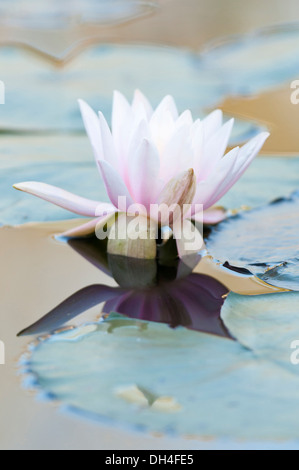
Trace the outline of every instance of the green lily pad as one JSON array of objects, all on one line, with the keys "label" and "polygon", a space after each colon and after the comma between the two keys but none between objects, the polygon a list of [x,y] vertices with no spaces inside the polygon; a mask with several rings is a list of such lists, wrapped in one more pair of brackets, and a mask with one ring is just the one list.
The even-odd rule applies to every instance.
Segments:
[{"label": "green lily pad", "polygon": [[298,237],[299,223],[299,192],[295,192],[289,199],[280,199],[266,206],[242,213],[230,218],[212,230],[207,240],[207,247],[212,256],[223,263],[227,262],[232,266],[246,269],[270,284],[290,290],[299,290],[299,241]]},{"label": "green lily pad", "polygon": [[299,407],[299,378],[273,362],[257,355],[236,342],[223,338],[187,330],[181,327],[175,330],[161,324],[133,320],[120,316],[112,316],[107,320],[98,324],[91,324],[72,330],[56,334],[39,343],[33,350],[27,366],[34,377],[35,386],[70,409],[84,416],[129,426],[139,430],[150,430],[174,434],[254,439],[258,440],[299,438],[299,422],[296,411]]}]

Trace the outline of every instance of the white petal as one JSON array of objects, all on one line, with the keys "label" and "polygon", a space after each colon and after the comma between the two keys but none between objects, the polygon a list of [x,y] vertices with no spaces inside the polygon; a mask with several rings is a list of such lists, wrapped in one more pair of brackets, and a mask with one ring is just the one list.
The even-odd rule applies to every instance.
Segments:
[{"label": "white petal", "polygon": [[260,151],[270,134],[266,132],[260,134],[252,139],[240,149],[233,169],[229,172],[227,177],[223,184],[219,188],[213,199],[213,205],[217,202],[225,195],[244,173],[249,166]]},{"label": "white petal", "polygon": [[237,147],[228,153],[219,161],[214,170],[205,181],[201,181],[197,186],[196,194],[194,200],[194,204],[202,204],[205,210],[215,204],[219,199],[218,195],[223,191],[223,187],[230,181],[233,170],[236,164],[237,159],[239,152],[239,148]]},{"label": "white petal", "polygon": [[261,149],[264,143],[269,136],[269,133],[265,132],[260,134],[252,139],[240,149],[237,147],[222,158],[207,180],[198,184],[196,195],[194,199],[195,203],[203,203],[205,210],[217,203],[231,188],[243,174]]},{"label": "white petal", "polygon": [[203,164],[204,141],[204,129],[203,122],[199,120],[196,120],[191,129],[191,142],[193,154],[193,166],[196,178],[199,182],[200,179],[200,175]]},{"label": "white petal", "polygon": [[142,143],[145,139],[150,141],[151,139],[151,133],[149,127],[148,122],[144,120],[141,120],[138,124],[133,130],[130,140],[128,155],[128,166],[132,165],[131,164],[131,156]]},{"label": "white petal", "polygon": [[212,204],[214,204],[220,200],[231,188],[239,179],[241,177],[257,155],[261,149],[269,135],[269,133],[265,132],[260,134],[252,139],[244,146],[239,150],[235,163],[231,171],[227,175],[227,177],[219,187],[212,200]]},{"label": "white petal", "polygon": [[270,135],[268,132],[263,132],[253,138],[241,148],[239,154],[233,180],[233,185],[245,171],[260,151],[266,141]]},{"label": "white petal", "polygon": [[132,107],[134,114],[141,104],[142,108],[143,106],[147,120],[150,120],[153,114],[153,109],[151,105],[147,99],[141,92],[140,90],[136,90],[134,96]]},{"label": "white petal", "polygon": [[175,128],[175,121],[170,111],[166,109],[163,114],[154,114],[150,122],[150,128],[152,139],[159,151],[161,156],[163,152],[167,143],[170,139],[174,132]]},{"label": "white petal", "polygon": [[113,206],[108,203],[103,203],[83,198],[59,188],[44,183],[34,182],[26,182],[14,185],[15,189],[28,193],[77,214],[89,217],[93,217],[96,215],[98,208],[109,211]]},{"label": "white petal", "polygon": [[170,112],[174,120],[176,121],[179,117],[178,112],[175,101],[174,100],[172,96],[169,95],[164,98],[156,109],[154,113],[153,117],[157,115],[163,115],[166,111]]},{"label": "white petal", "polygon": [[178,221],[174,224],[173,231],[177,246],[179,256],[188,266],[188,256],[191,256],[189,262],[192,261],[192,255],[198,254],[203,248],[204,244],[202,235],[198,229],[194,226],[190,220],[186,219],[182,221],[182,224]]},{"label": "white petal", "polygon": [[129,177],[131,193],[135,201],[144,205],[148,210],[150,205],[150,204],[155,202],[157,195],[157,185],[160,166],[160,161],[158,153],[156,149],[148,140],[144,139],[141,143],[135,150],[130,158]]},{"label": "white petal", "polygon": [[[129,192],[127,187],[121,178],[119,174],[108,162],[104,161],[100,161],[98,164],[103,177],[106,188],[107,193],[113,205],[118,209],[122,211],[126,211],[126,208],[133,204],[133,200]],[[125,202],[124,206],[119,207],[119,197],[125,198]]]},{"label": "white petal", "polygon": [[223,126],[207,141],[204,134],[204,144],[203,165],[201,170],[200,179],[205,179],[213,170],[218,162],[223,156],[227,147],[234,123],[234,119],[232,119]]},{"label": "white petal", "polygon": [[191,127],[193,124],[193,119],[192,114],[190,110],[186,110],[181,114],[176,122],[176,128],[178,128],[182,125],[187,125]]},{"label": "white petal", "polygon": [[96,114],[88,104],[81,100],[79,100],[79,103],[82,115],[86,130],[93,148],[96,161],[103,160],[109,161],[112,165],[117,167],[117,158],[115,149],[111,133],[108,125],[102,113],[99,113],[99,118]]},{"label": "white petal", "polygon": [[181,172],[193,167],[194,154],[191,146],[190,131],[190,127],[187,125],[182,125],[178,131],[174,133],[168,143],[166,144],[165,149],[162,155],[161,164],[161,171],[160,173],[162,178],[168,181],[176,175]]},{"label": "white petal", "polygon": [[119,163],[122,168],[125,166],[128,147],[128,135],[132,122],[133,117],[131,108],[128,102],[124,96],[115,90],[114,95],[112,115],[112,132],[114,143],[119,160]]},{"label": "white petal", "polygon": [[207,141],[222,127],[223,121],[223,114],[221,110],[215,110],[215,111],[209,114],[203,121],[205,137]]},{"label": "white petal", "polygon": [[96,160],[103,159],[102,144],[101,133],[101,129],[99,120],[96,114],[93,110],[87,103],[82,100],[78,100],[85,128],[92,146]]},{"label": "white petal", "polygon": [[118,160],[113,140],[111,132],[106,120],[105,119],[102,113],[100,111],[99,115],[99,119],[101,131],[102,156],[100,159],[104,159],[110,163],[110,164],[116,168],[118,168]]}]

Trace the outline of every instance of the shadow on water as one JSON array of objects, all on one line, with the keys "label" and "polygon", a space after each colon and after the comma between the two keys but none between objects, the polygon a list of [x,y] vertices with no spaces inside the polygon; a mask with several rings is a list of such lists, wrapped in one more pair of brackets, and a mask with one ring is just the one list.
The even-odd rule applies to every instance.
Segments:
[{"label": "shadow on water", "polygon": [[168,324],[173,328],[181,326],[194,330],[230,338],[229,334],[220,318],[220,311],[228,290],[217,280],[203,274],[193,273],[191,267],[187,266],[182,260],[162,258],[158,261],[154,260],[141,260],[107,254],[105,245],[94,237],[86,240],[79,239],[67,241],[70,247],[100,270],[113,278],[119,286],[113,287],[102,284],[96,284],[88,286],[76,292],[32,325],[20,332],[18,336],[47,333],[59,328],[69,321],[93,307],[103,304],[102,310],[103,314],[118,313],[136,319]]}]

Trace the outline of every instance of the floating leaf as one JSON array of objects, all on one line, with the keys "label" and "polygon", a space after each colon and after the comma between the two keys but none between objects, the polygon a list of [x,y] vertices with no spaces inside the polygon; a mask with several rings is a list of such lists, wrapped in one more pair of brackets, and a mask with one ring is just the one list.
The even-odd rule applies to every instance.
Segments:
[{"label": "floating leaf", "polygon": [[299,290],[299,241],[298,237],[299,225],[299,192],[295,192],[291,198],[278,200],[267,206],[243,213],[229,219],[213,229],[207,240],[207,247],[212,256],[223,263],[227,262],[232,266],[247,269],[267,283],[280,287],[292,290]]},{"label": "floating leaf", "polygon": [[275,199],[286,195],[299,188],[299,157],[291,158],[279,157],[263,156],[255,159],[255,160],[243,176],[224,197],[219,203],[229,209],[238,209],[242,206],[253,208],[269,202]]},{"label": "floating leaf", "polygon": [[299,350],[299,293],[292,292],[281,294],[246,297],[235,294],[230,294],[227,299],[222,309],[221,315],[225,324],[233,336],[243,345],[251,350],[260,357],[271,361],[281,366],[299,377],[299,366],[295,367],[291,361],[291,356],[293,351],[291,347],[294,341],[298,341],[297,350]]},{"label": "floating leaf", "polygon": [[215,74],[220,74],[229,88],[229,94],[234,95],[238,94],[245,95],[254,95],[264,91],[268,91],[270,87],[278,86],[283,83],[291,80],[298,75],[299,67],[296,58],[299,37],[298,24],[289,24],[268,27],[253,33],[233,37],[223,38],[216,45],[215,40],[211,46],[207,46],[205,52],[204,56],[206,63]]},{"label": "floating leaf", "polygon": [[[10,26],[35,30],[49,30],[72,29],[76,26],[82,26],[82,24],[90,23],[103,25],[119,23],[133,19],[137,16],[140,16],[153,11],[153,3],[141,0],[102,0],[98,1],[92,0],[76,0],[76,2],[72,2],[68,0],[62,3],[58,0],[46,0],[42,6],[33,0],[26,1],[22,0],[2,0],[0,8],[1,22],[2,26]],[[36,38],[35,47],[39,50],[38,35]]]},{"label": "floating leaf", "polygon": [[[0,49],[1,79],[7,85],[6,94],[6,102],[10,104],[0,114],[0,128],[12,130],[67,131],[72,130],[83,131],[83,124],[77,100],[81,98],[88,102],[96,110],[101,110],[110,123],[111,107],[111,96],[116,88],[129,98],[137,87],[141,89],[156,106],[166,94],[172,94],[181,110],[189,108],[197,114],[208,106],[213,106],[220,102],[223,95],[223,84],[220,77],[212,74],[206,70],[197,71],[197,55],[186,51],[156,46],[97,45],[85,50],[63,70],[51,67],[45,68],[45,63],[33,58],[22,50],[4,47]],[[22,70],[22,81],[19,80],[18,70]],[[40,112],[40,102],[43,102],[43,113]]]},{"label": "floating leaf", "polygon": [[128,425],[138,429],[188,435],[240,438],[259,440],[299,438],[299,423],[296,411],[299,406],[299,378],[275,363],[261,357],[237,343],[227,339],[191,331],[181,328],[173,330],[164,325],[131,320],[120,316],[115,316],[89,330],[78,329],[53,335],[40,343],[33,351],[27,367],[34,375],[39,387],[71,409],[95,418]]}]

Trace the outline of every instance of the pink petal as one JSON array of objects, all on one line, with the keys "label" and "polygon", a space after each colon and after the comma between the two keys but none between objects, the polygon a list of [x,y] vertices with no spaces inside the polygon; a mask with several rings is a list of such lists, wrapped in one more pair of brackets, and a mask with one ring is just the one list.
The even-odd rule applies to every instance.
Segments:
[{"label": "pink petal", "polygon": [[155,111],[153,115],[153,119],[154,118],[158,116],[162,117],[167,111],[170,112],[174,120],[176,121],[179,117],[178,112],[175,101],[174,100],[172,96],[168,95],[161,102]]},{"label": "pink petal", "polygon": [[118,168],[118,159],[115,148],[111,132],[106,120],[101,112],[99,114],[99,118],[101,133],[101,148],[102,152],[101,153],[102,157],[99,159],[108,161],[110,164],[116,168]]},{"label": "pink petal", "polygon": [[195,121],[191,130],[191,142],[193,157],[193,166],[196,178],[199,180],[202,166],[203,166],[203,162],[204,140],[204,129],[203,122],[199,120]]},{"label": "pink petal", "polygon": [[85,128],[92,146],[96,160],[103,159],[102,144],[101,132],[101,128],[99,120],[96,114],[93,110],[87,103],[82,100],[79,100],[79,104]]},{"label": "pink petal", "polygon": [[[107,162],[102,160],[98,163],[105,185],[107,193],[113,205],[118,209],[122,211],[126,211],[129,206],[133,204],[133,200],[129,192],[127,187],[117,171]],[[119,208],[119,198],[122,197],[124,204]]]},{"label": "pink petal", "polygon": [[79,100],[79,103],[82,115],[86,130],[93,148],[96,161],[102,160],[106,160],[116,167],[118,163],[117,158],[116,152],[111,132],[107,123],[102,113],[99,113],[99,118],[96,114],[88,104],[81,100]]},{"label": "pink petal", "polygon": [[167,181],[174,177],[179,173],[189,168],[193,167],[193,151],[191,147],[190,132],[190,127],[187,125],[182,125],[178,131],[174,133],[169,141],[166,146],[162,156],[161,163],[161,177]]},{"label": "pink petal", "polygon": [[122,94],[115,90],[114,95],[112,115],[112,132],[114,143],[119,160],[120,165],[124,168],[126,160],[126,155],[128,148],[128,135],[133,116],[132,113],[131,107],[126,99]]},{"label": "pink petal", "polygon": [[182,125],[188,125],[190,128],[193,124],[193,119],[192,114],[190,110],[186,110],[181,114],[176,122],[176,126],[177,128],[181,126]]},{"label": "pink petal", "polygon": [[150,121],[150,128],[152,133],[152,137],[156,145],[160,152],[162,151],[165,145],[174,131],[175,127],[175,123],[179,117],[178,113],[174,99],[170,96],[166,96],[162,101],[154,112]]},{"label": "pink petal", "polygon": [[152,201],[155,202],[157,195],[157,187],[160,165],[159,155],[156,148],[145,138],[135,150],[131,156],[129,168],[129,177],[131,193],[135,201],[144,205],[148,210]]},{"label": "pink petal", "polygon": [[136,112],[136,111],[140,105],[143,107],[147,120],[150,120],[153,114],[153,109],[151,105],[147,99],[141,92],[140,90],[136,90],[134,96],[132,107],[133,111]]},{"label": "pink petal", "polygon": [[188,266],[188,256],[198,254],[202,250],[204,245],[203,238],[201,234],[198,229],[194,226],[190,220],[185,219],[181,225],[181,221],[177,221],[174,225],[173,230],[176,241],[178,252],[180,258],[186,260],[184,261]]},{"label": "pink petal", "polygon": [[221,110],[216,110],[211,113],[204,119],[202,121],[204,128],[205,137],[207,141],[220,129],[223,123],[223,114]]},{"label": "pink petal", "polygon": [[204,146],[203,163],[200,174],[200,180],[206,179],[211,172],[212,172],[216,165],[222,158],[228,145],[229,140],[232,130],[234,123],[234,119],[232,119],[223,126],[208,140],[204,134]]},{"label": "pink petal", "polygon": [[204,206],[204,210],[206,210],[213,205],[219,200],[218,194],[222,191],[224,185],[226,185],[228,180],[230,180],[239,152],[239,148],[235,148],[223,157],[215,168],[211,175],[205,181],[201,181],[197,186],[196,194],[194,200],[194,204],[201,204]]},{"label": "pink petal", "polygon": [[[207,210],[203,212],[203,223],[209,225],[215,225],[221,222],[226,219],[227,215],[227,211],[223,208],[219,207],[215,207]],[[197,220],[197,216],[196,213],[193,217],[194,220]],[[202,221],[202,216],[200,216],[200,221]]]},{"label": "pink petal", "polygon": [[151,135],[148,123],[147,121],[143,119],[136,126],[132,134],[130,141],[130,143],[128,155],[128,167],[132,166],[131,160],[131,156],[142,143],[145,140],[151,141]]},{"label": "pink petal", "polygon": [[263,132],[257,136],[252,139],[241,148],[239,154],[234,173],[232,181],[232,185],[240,178],[258,154],[266,141],[270,135],[268,132]]},{"label": "pink petal", "polygon": [[206,181],[199,183],[195,199],[195,203],[203,203],[205,210],[217,203],[231,188],[243,174],[261,149],[264,143],[269,136],[269,133],[265,132],[255,137],[240,149],[237,147],[223,157],[215,168],[214,170]]},{"label": "pink petal", "polygon": [[232,170],[228,169],[227,176],[219,186],[217,192],[215,193],[213,198],[210,202],[212,205],[218,202],[231,188],[239,179],[241,177],[252,162],[255,157],[257,156],[270,134],[266,132],[260,134],[252,139],[239,150],[235,163]]},{"label": "pink petal", "polygon": [[114,214],[111,214],[107,215],[103,216],[105,217],[96,218],[78,227],[69,230],[63,233],[61,236],[71,238],[77,238],[90,236],[95,235],[97,226],[99,226],[103,227],[109,220],[112,216]]},{"label": "pink petal", "polygon": [[44,183],[34,182],[25,182],[14,185],[15,189],[31,194],[77,214],[90,217],[95,217],[97,210],[111,211],[112,205],[108,203],[102,203],[80,197],[64,190]]},{"label": "pink petal", "polygon": [[163,115],[158,114],[154,114],[150,122],[150,127],[151,135],[153,140],[161,155],[167,143],[171,137],[174,132],[175,128],[175,121],[170,111],[166,110]]}]

